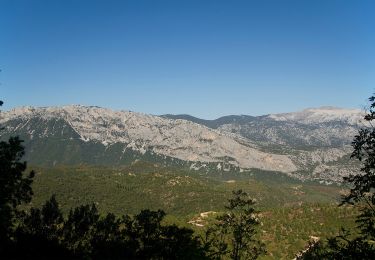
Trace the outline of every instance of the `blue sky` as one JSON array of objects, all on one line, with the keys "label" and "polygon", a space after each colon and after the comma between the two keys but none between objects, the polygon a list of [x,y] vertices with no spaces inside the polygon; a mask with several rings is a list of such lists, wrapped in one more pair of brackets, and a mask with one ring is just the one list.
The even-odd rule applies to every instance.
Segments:
[{"label": "blue sky", "polygon": [[230,114],[242,114],[257,115],[298,110],[303,108],[327,105],[360,108],[366,104],[366,100],[375,90],[375,1],[357,0],[294,0],[249,0],[245,1],[233,0],[183,0],[175,1],[153,0],[116,1],[54,0],[43,1],[33,0],[0,0],[0,97],[5,101],[4,110],[23,105],[42,106],[76,104],[91,105],[156,114],[173,113],[185,113],[204,118],[213,118]]}]

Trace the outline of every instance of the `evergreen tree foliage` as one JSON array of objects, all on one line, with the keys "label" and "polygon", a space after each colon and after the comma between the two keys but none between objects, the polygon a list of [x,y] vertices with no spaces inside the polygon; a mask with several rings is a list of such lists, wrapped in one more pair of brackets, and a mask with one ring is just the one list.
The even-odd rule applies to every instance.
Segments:
[{"label": "evergreen tree foliage", "polygon": [[[19,212],[17,208],[20,204],[30,202],[32,195],[31,185],[34,172],[31,172],[27,175],[24,173],[27,167],[26,162],[21,161],[24,154],[24,148],[22,145],[22,141],[17,137],[12,137],[7,141],[1,141],[0,144],[0,253],[8,249],[13,239],[12,233],[13,233],[17,216]],[[0,106],[4,103],[0,100]]]},{"label": "evergreen tree foliage", "polygon": [[257,216],[259,212],[254,209],[255,201],[249,197],[247,193],[241,190],[233,191],[233,197],[228,200],[228,203],[225,207],[227,212],[217,217],[217,221],[216,226],[208,230],[207,237],[212,239],[205,239],[214,249],[212,256],[219,258],[224,256],[228,256],[232,259],[236,260],[243,259],[255,259],[266,252],[264,244],[255,238],[257,231],[257,227],[259,223]]},{"label": "evergreen tree foliage", "polygon": [[14,235],[14,241],[13,250],[9,250],[5,256],[14,259],[36,258],[41,259],[208,259],[200,240],[194,236],[193,231],[187,228],[181,228],[175,225],[161,225],[165,214],[162,210],[156,211],[144,210],[132,217],[126,215],[119,218],[110,213],[101,217],[94,205],[80,206],[71,210],[67,218],[64,218],[54,196],[40,209],[31,208],[30,212],[25,213]]}]

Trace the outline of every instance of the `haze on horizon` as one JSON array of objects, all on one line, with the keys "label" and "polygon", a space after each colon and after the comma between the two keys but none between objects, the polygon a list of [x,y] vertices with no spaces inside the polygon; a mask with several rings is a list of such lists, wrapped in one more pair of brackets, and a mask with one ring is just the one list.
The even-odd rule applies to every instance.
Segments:
[{"label": "haze on horizon", "polygon": [[291,1],[174,1],[48,1],[6,0],[1,2],[0,15],[0,30],[2,34],[0,41],[0,90],[5,110],[19,106],[55,106],[71,104],[94,105],[119,110],[123,109],[152,114],[187,114],[206,119],[212,119],[231,114],[259,115],[295,111],[309,107],[330,106],[350,108],[362,108],[375,86],[375,22],[372,16],[375,11],[375,1]]}]

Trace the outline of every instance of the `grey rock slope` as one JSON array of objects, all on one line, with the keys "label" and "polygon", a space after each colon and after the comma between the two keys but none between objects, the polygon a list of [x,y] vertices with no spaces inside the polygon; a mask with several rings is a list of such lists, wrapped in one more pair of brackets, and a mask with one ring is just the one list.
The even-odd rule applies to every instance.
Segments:
[{"label": "grey rock slope", "polygon": [[[174,115],[173,118],[181,118],[199,123],[212,128],[235,139],[241,138],[255,145],[259,150],[286,155],[293,161],[297,168],[291,175],[300,179],[315,179],[325,183],[336,182],[340,182],[343,176],[347,176],[350,172],[357,172],[358,166],[355,161],[350,160],[350,155],[352,150],[351,143],[359,128],[366,126],[363,120],[364,113],[360,110],[356,109],[345,109],[330,107],[309,108],[299,112],[269,115],[256,117],[246,116],[228,116],[213,120],[196,120],[195,118],[184,115]],[[163,117],[170,118],[172,115],[163,115]]]},{"label": "grey rock slope", "polygon": [[16,134],[21,136],[25,141],[28,157],[31,163],[46,165],[63,164],[93,164],[116,165],[127,164],[139,159],[162,163],[170,162],[196,169],[204,167],[213,167],[217,170],[230,170],[257,169],[281,172],[300,179],[315,179],[326,182],[339,181],[341,176],[357,169],[348,158],[351,150],[349,145],[361,123],[362,111],[326,107],[315,109],[308,109],[300,112],[257,117],[247,116],[229,116],[213,120],[205,120],[185,115],[172,115],[156,116],[126,111],[113,111],[106,108],[78,106],[37,108],[29,107],[17,108],[0,114],[0,125],[6,128],[1,133],[1,139]]},{"label": "grey rock slope", "polygon": [[[223,133],[189,121],[167,119],[155,116],[125,111],[114,111],[107,109],[95,107],[73,106],[66,107],[30,108],[20,108],[1,114],[0,124],[4,125],[8,134],[22,134],[26,140],[34,141],[41,147],[40,140],[48,141],[53,140],[63,146],[64,142],[77,142],[71,148],[73,153],[78,149],[80,144],[84,146],[93,145],[99,146],[95,150],[103,151],[113,149],[114,146],[121,146],[123,153],[130,151],[144,155],[148,152],[154,154],[191,162],[199,162],[216,163],[225,162],[240,168],[253,168],[290,173],[297,169],[293,162],[288,156],[261,151],[245,140],[240,142]],[[60,147],[69,155],[69,149]],[[59,162],[60,158],[53,160]],[[31,154],[36,150],[31,149]],[[222,167],[218,163],[217,168]],[[54,151],[60,149],[56,147]]]}]

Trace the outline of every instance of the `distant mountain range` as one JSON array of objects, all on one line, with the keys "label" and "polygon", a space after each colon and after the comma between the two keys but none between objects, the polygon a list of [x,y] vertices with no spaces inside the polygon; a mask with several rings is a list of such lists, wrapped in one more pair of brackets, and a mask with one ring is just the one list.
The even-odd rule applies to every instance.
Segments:
[{"label": "distant mountain range", "polygon": [[25,140],[26,158],[31,164],[44,166],[85,164],[94,165],[127,165],[139,160],[165,165],[188,168],[201,171],[230,172],[250,171],[254,169],[284,173],[290,176],[303,180],[315,180],[328,183],[340,181],[342,177],[358,169],[357,164],[349,159],[351,151],[350,143],[360,127],[363,127],[363,112],[359,110],[327,107],[305,109],[299,112],[258,116],[237,115],[221,117],[215,120],[206,120],[187,115],[166,115],[158,116],[126,111],[115,111],[103,108],[74,105],[61,107],[23,107],[0,113],[0,125],[5,128],[0,132],[2,140],[12,135],[19,135]]}]

